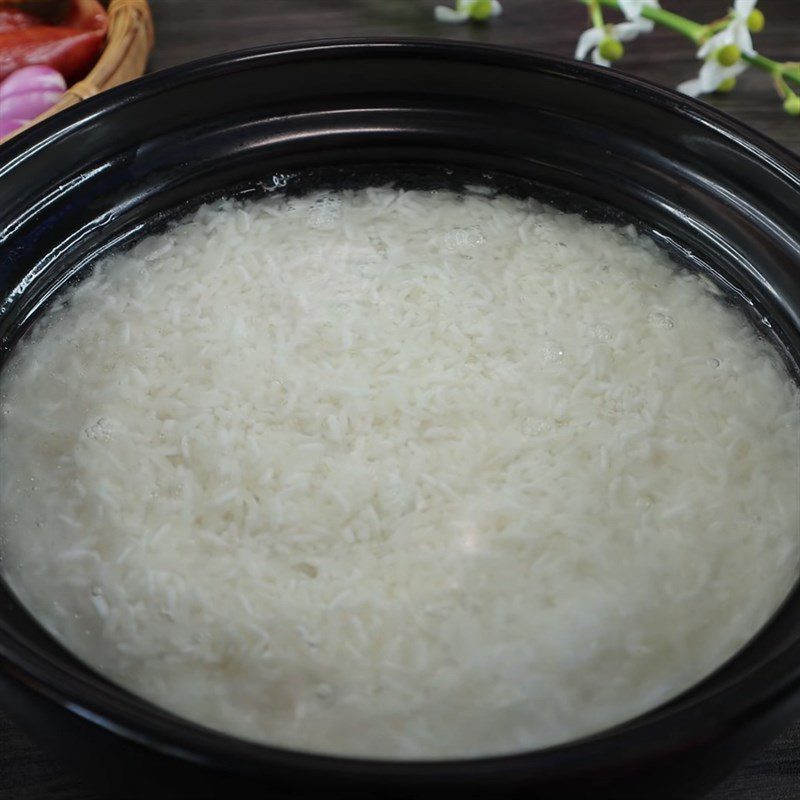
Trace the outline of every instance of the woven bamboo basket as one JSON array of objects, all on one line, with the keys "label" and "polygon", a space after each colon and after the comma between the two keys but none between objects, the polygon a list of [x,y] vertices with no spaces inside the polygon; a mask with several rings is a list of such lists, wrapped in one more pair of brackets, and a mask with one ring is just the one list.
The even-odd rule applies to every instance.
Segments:
[{"label": "woven bamboo basket", "polygon": [[22,130],[75,104],[106,89],[110,88],[142,75],[154,42],[154,34],[151,14],[147,0],[111,0],[108,6],[108,32],[105,46],[97,62],[86,77],[69,88],[57,103],[37,118],[0,141],[7,141]]}]

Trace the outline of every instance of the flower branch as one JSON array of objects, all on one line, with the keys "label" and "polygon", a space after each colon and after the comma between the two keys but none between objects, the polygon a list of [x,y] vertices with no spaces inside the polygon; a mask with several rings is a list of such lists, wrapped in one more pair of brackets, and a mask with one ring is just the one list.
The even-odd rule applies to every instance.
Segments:
[{"label": "flower branch", "polygon": [[[752,65],[771,75],[777,90],[784,102],[784,109],[792,115],[800,116],[800,97],[793,86],[800,86],[800,63],[775,61],[760,54],[753,48],[752,35],[761,31],[765,23],[764,15],[756,6],[757,0],[735,0],[733,8],[726,16],[707,24],[702,24],[664,9],[657,0],[577,0],[588,7],[592,27],[581,35],[576,50],[576,58],[584,58],[590,54],[595,63],[607,65],[625,55],[622,43],[650,30],[657,24],[674,31],[688,38],[698,46],[698,57],[704,61],[697,78],[683,83],[678,89],[693,96],[718,91],[729,91],[734,87],[737,76]],[[628,21],[614,25],[605,23],[602,11],[603,7],[621,11]]]}]

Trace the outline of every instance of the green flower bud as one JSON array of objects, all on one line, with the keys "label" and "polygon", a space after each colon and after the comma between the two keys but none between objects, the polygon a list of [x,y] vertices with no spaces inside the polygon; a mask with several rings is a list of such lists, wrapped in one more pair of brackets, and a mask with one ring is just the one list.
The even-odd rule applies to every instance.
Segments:
[{"label": "green flower bud", "polygon": [[624,48],[621,42],[610,37],[608,37],[601,41],[598,50],[600,56],[608,61],[613,62],[622,58],[624,54]]},{"label": "green flower bud", "polygon": [[741,52],[738,46],[734,44],[728,44],[716,51],[716,56],[717,60],[722,66],[727,67],[732,66],[738,62],[741,56]]},{"label": "green flower bud", "polygon": [[471,18],[477,21],[484,21],[490,18],[492,13],[492,5],[491,0],[475,0],[470,7],[470,14]]},{"label": "green flower bud", "polygon": [[716,91],[726,93],[731,91],[735,87],[736,83],[736,78],[731,76],[723,80],[717,87]]},{"label": "green flower bud", "polygon": [[758,9],[754,9],[749,15],[747,19],[747,26],[750,32],[757,33],[763,30],[765,23],[765,19],[763,13]]},{"label": "green flower bud", "polygon": [[793,116],[800,116],[800,96],[793,93],[785,101],[783,105],[784,110],[789,114]]}]

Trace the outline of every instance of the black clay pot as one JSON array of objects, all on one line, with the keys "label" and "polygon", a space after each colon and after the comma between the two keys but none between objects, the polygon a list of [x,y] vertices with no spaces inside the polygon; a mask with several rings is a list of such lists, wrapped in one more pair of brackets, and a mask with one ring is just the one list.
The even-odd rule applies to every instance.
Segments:
[{"label": "black clay pot", "polygon": [[[207,196],[271,189],[295,172],[288,189],[316,182],[368,182],[393,176],[408,184],[453,184],[475,174],[509,192],[531,192],[596,216],[632,220],[685,263],[707,271],[777,344],[796,377],[800,360],[800,161],[773,143],[702,104],[617,73],[518,51],[417,40],[286,46],[219,57],[146,77],[65,111],[0,148],[0,332],[3,358],[60,287],[109,248],[122,246]],[[800,593],[797,589],[755,640],[708,679],[673,701],[626,724],[574,743],[510,757],[441,762],[396,763],[322,757],[245,743],[179,719],[114,686],[78,661],[48,636],[0,583],[0,703],[112,796],[409,797],[535,797],[684,798],[699,795],[800,710]]]}]

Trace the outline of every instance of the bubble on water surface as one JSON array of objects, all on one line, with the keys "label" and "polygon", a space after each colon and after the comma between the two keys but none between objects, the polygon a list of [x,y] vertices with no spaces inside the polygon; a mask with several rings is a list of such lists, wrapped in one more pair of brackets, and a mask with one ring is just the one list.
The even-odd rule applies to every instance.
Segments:
[{"label": "bubble on water surface", "polygon": [[113,432],[113,425],[107,418],[101,417],[83,428],[82,433],[85,438],[103,442],[110,440]]},{"label": "bubble on water surface", "polygon": [[534,417],[526,417],[522,422],[522,430],[524,434],[531,436],[536,436],[548,433],[552,431],[553,425],[551,421]]},{"label": "bubble on water surface", "polygon": [[309,212],[308,221],[309,227],[319,230],[334,230],[341,217],[341,198],[334,196],[324,196],[315,201],[312,205]]},{"label": "bubble on water surface", "polygon": [[542,357],[546,363],[556,363],[562,360],[565,355],[565,351],[561,345],[557,342],[550,340],[542,344]]},{"label": "bubble on water surface", "polygon": [[602,342],[610,341],[613,337],[613,333],[609,327],[603,324],[595,324],[592,329],[592,334],[595,339]]},{"label": "bubble on water surface", "polygon": [[287,185],[289,180],[292,176],[288,174],[278,173],[272,175],[269,179],[259,182],[259,184],[266,192],[272,192],[278,189],[285,188]]},{"label": "bubble on water surface", "polygon": [[648,321],[653,327],[665,329],[672,329],[675,325],[673,319],[664,313],[659,311],[654,311],[649,314]]},{"label": "bubble on water surface", "polygon": [[476,226],[472,226],[467,228],[455,228],[447,232],[444,237],[445,245],[448,249],[456,251],[468,251],[477,248],[484,244],[486,240],[484,235],[480,229]]}]

